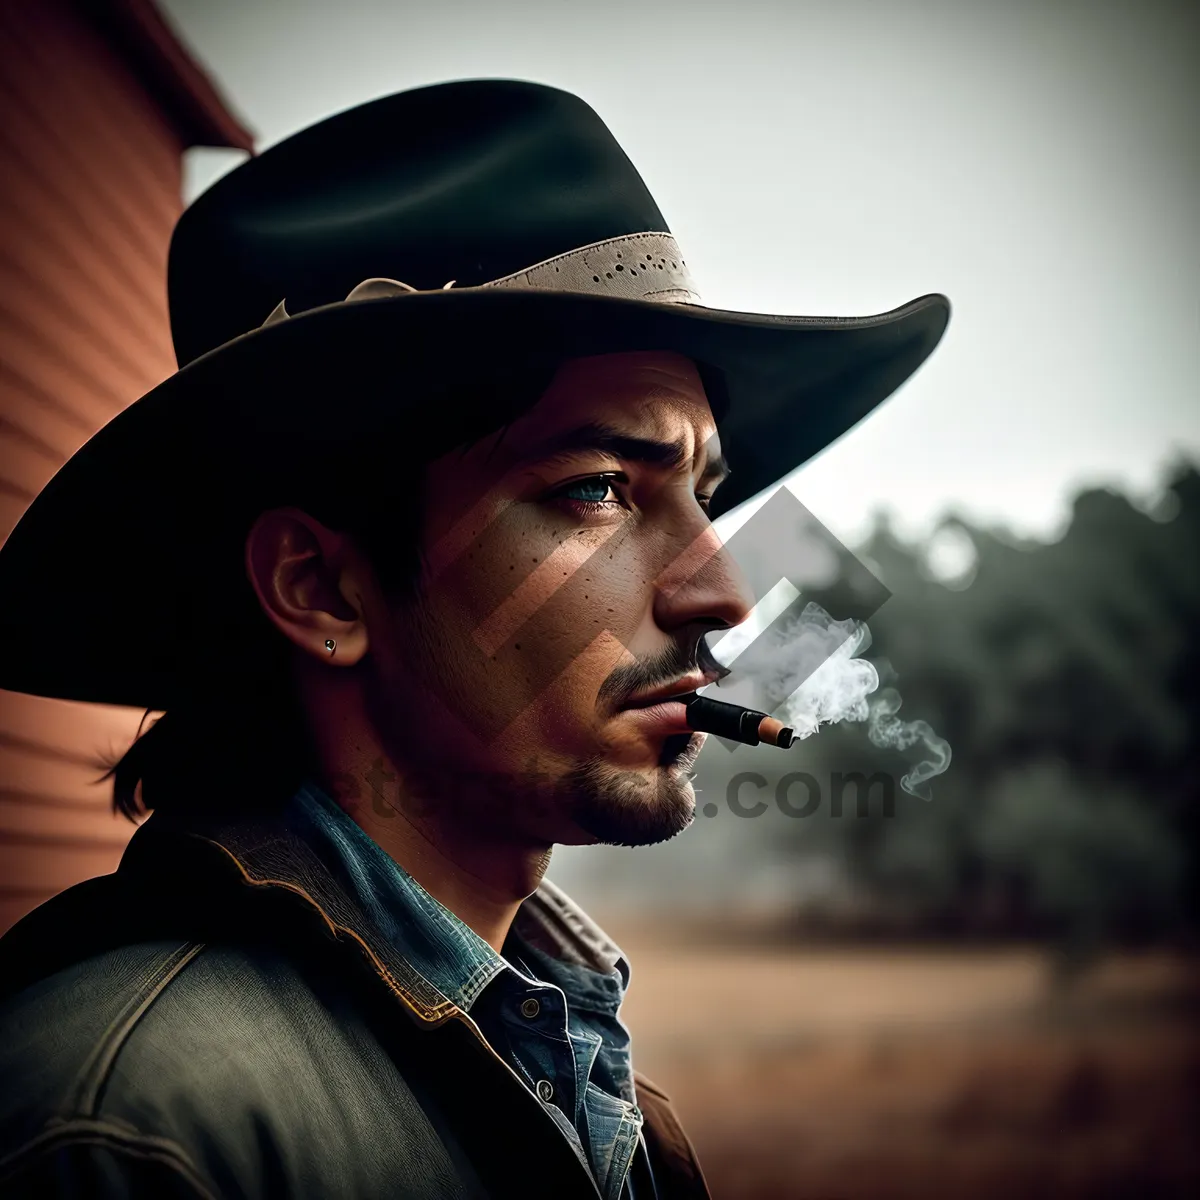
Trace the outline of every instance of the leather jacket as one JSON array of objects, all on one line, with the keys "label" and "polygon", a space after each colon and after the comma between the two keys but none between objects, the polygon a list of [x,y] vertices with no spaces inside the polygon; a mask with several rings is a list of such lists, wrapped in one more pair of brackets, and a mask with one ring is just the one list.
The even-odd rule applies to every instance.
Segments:
[{"label": "leather jacket", "polygon": [[[439,1200],[464,1197],[596,1198],[598,1187],[547,1112],[461,1009],[434,990],[384,939],[336,878],[286,824],[270,817],[186,819],[155,813],[136,830],[115,873],[78,883],[33,911],[0,939],[0,1196],[312,1198]],[[663,1092],[635,1071],[635,1088],[645,1124],[630,1170],[636,1196],[697,1200],[710,1196],[693,1150]]]}]

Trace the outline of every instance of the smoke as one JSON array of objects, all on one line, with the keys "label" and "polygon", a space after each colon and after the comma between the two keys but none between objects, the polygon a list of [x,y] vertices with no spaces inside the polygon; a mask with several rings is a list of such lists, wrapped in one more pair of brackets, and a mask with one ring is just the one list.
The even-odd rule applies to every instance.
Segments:
[{"label": "smoke", "polygon": [[903,752],[920,742],[930,757],[919,761],[899,782],[904,791],[927,801],[932,800],[932,792],[928,781],[948,768],[951,758],[951,749],[948,742],[937,735],[925,720],[905,722],[894,716],[903,701],[896,688],[888,687],[870,702],[867,731],[869,739],[876,746]]},{"label": "smoke", "polygon": [[926,800],[933,799],[928,780],[946,771],[951,759],[950,747],[925,720],[904,721],[895,716],[903,701],[897,689],[889,686],[874,696],[881,682],[875,664],[857,656],[871,645],[871,634],[865,622],[856,619],[836,620],[820,605],[810,600],[793,616],[774,622],[750,641],[725,639],[712,648],[719,661],[733,671],[720,686],[720,699],[766,711],[793,727],[799,739],[810,737],[823,724],[847,721],[866,724],[866,734],[874,746],[904,753],[918,746],[925,755],[899,780],[903,791]]},{"label": "smoke", "polygon": [[823,723],[868,720],[869,712],[867,697],[879,687],[879,676],[873,664],[855,656],[870,645],[871,635],[865,623],[853,620],[837,621],[815,602],[809,602],[792,624],[777,634],[778,644],[771,658],[771,670],[760,675],[760,683],[771,695],[787,695],[782,710],[773,714],[793,727],[799,738],[808,738]]}]

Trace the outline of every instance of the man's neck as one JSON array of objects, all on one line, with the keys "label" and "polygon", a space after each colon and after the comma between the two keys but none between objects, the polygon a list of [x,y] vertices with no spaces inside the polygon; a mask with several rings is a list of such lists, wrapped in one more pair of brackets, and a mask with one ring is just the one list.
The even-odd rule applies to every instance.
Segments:
[{"label": "man's neck", "polygon": [[[323,779],[321,784],[367,834],[425,890],[500,953],[520,904],[538,888],[551,859],[551,848],[523,844],[480,833],[447,828],[431,820],[414,816],[398,807],[367,802],[347,803],[338,790]],[[347,778],[345,771],[332,774],[332,778]]]},{"label": "man's neck", "polygon": [[307,677],[308,663],[301,659],[300,684],[310,710],[309,733],[313,741],[318,781],[347,814],[418,884],[500,953],[520,904],[537,889],[549,864],[552,847],[519,840],[502,828],[453,811],[440,795],[416,795],[406,773],[386,750],[372,727],[360,684],[342,674],[315,684]]}]

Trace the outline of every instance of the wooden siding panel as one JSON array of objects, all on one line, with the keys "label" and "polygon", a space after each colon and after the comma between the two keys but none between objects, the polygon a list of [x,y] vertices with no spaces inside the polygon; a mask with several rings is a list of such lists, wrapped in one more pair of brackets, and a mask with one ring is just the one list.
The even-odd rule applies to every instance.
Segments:
[{"label": "wooden siding panel", "polygon": [[[49,805],[58,802],[102,807],[111,800],[111,784],[100,783],[99,778],[106,768],[98,754],[93,761],[81,761],[74,757],[44,755],[35,748],[20,742],[0,743],[0,790],[27,796],[47,797]],[[8,698],[14,693],[0,693]]]},{"label": "wooden siding panel", "polygon": [[0,895],[28,899],[26,911],[63,889],[92,876],[111,873],[119,863],[123,846],[100,844],[85,840],[69,845],[56,840],[39,843],[14,840],[5,844],[11,861],[6,862],[6,872],[0,887]]},{"label": "wooden siding panel", "polygon": [[[96,430],[174,370],[166,297],[166,263],[170,235],[181,208],[181,141],[170,122],[120,58],[65,0],[41,0],[33,5],[0,4],[0,179],[0,456],[0,538],[6,537],[35,493]],[[113,871],[135,826],[111,813],[112,784],[98,780],[110,761],[131,743],[145,714],[139,710],[64,702],[0,691],[0,931],[57,891],[87,877]]]},{"label": "wooden siding panel", "polygon": [[[144,711],[115,706],[97,705],[22,695],[20,705],[10,705],[13,694],[0,690],[0,739],[20,739],[37,745],[49,753],[73,754],[85,760],[114,748],[131,744]],[[147,727],[155,713],[144,719]]]},{"label": "wooden siding panel", "polygon": [[0,485],[8,494],[23,498],[28,504],[56,472],[60,463],[47,458],[45,454],[31,450],[26,439],[14,433],[11,428],[7,428],[4,418],[0,416]]},{"label": "wooden siding panel", "polygon": [[[75,70],[57,76],[57,86],[50,95],[38,97],[44,112],[53,122],[70,122],[74,140],[85,146],[102,147],[120,173],[121,186],[115,190],[127,201],[129,188],[154,216],[156,226],[170,229],[179,214],[171,192],[178,189],[180,138],[161,113],[149,103],[144,89],[97,32],[81,23],[56,20],[51,4],[31,11],[13,32],[26,50],[29,66],[36,72],[52,72],[64,59],[73,62]],[[97,108],[92,100],[98,92],[104,95],[104,108]]]},{"label": "wooden siding panel", "polygon": [[[172,173],[178,176],[179,142],[160,117],[160,137],[138,137],[129,106],[101,75],[90,90],[80,90],[77,81],[80,73],[89,73],[89,52],[106,52],[97,38],[91,46],[78,44],[78,39],[63,39],[52,49],[43,45],[43,32],[62,23],[51,14],[56,5],[30,6],[17,21],[0,23],[15,49],[3,71],[9,97],[20,110],[25,125],[35,130],[48,151],[73,181],[91,187],[90,195],[118,206],[130,216],[130,227],[150,261],[160,252],[153,231],[173,224],[170,190]],[[141,155],[151,158],[166,153],[168,142],[175,147],[175,172],[168,161],[159,172],[146,171]],[[72,61],[74,70],[62,72],[62,63]],[[55,85],[47,89],[44,82],[50,76]],[[110,69],[120,71],[120,64],[113,61]]]},{"label": "wooden siding panel", "polygon": [[26,844],[48,844],[57,840],[69,845],[84,840],[100,846],[120,846],[126,843],[134,827],[124,817],[115,817],[106,803],[74,806],[57,806],[35,795],[0,792],[0,837],[9,842],[22,841]]},{"label": "wooden siding panel", "polygon": [[17,366],[0,359],[0,408],[9,427],[22,430],[55,447],[63,461],[95,433],[96,422],[78,413],[55,393],[38,387],[34,382],[21,375]]},{"label": "wooden siding panel", "polygon": [[[109,378],[93,375],[88,370],[86,354],[80,354],[84,361],[63,351],[75,349],[66,342],[61,349],[54,346],[51,336],[23,319],[0,319],[0,361],[4,361],[32,387],[53,396],[59,405],[76,412],[95,430],[99,428],[137,397],[137,393],[115,387]],[[91,366],[99,365],[92,355]]]},{"label": "wooden siding panel", "polygon": [[[33,267],[44,271],[62,267],[77,288],[84,280],[102,306],[125,313],[126,324],[136,325],[152,354],[162,354],[161,324],[166,312],[166,279],[160,279],[156,291],[147,291],[145,272],[139,272],[97,219],[97,206],[87,212],[87,198],[70,192],[60,181],[35,174],[4,141],[3,129],[0,125],[0,157],[10,175],[0,193],[0,229],[37,225],[40,237],[34,245],[24,244],[33,259]],[[14,255],[22,244],[5,241],[5,250]],[[173,355],[166,356],[173,367]]]},{"label": "wooden siding panel", "polygon": [[5,105],[5,120],[0,140],[6,161],[6,171],[38,182],[68,203],[74,217],[76,236],[83,236],[125,262],[138,281],[156,272],[161,286],[166,246],[160,256],[153,245],[154,226],[143,221],[138,211],[141,199],[123,199],[97,183],[105,170],[116,171],[114,163],[104,161],[102,149],[88,157],[73,152],[70,143],[63,143],[71,131],[55,128],[41,120],[35,105],[21,103],[21,97],[3,89],[4,77],[0,73],[0,99]]},{"label": "wooden siding panel", "polygon": [[15,272],[0,257],[0,344],[12,355],[14,341],[26,339],[44,355],[62,355],[62,347],[69,347],[72,368],[82,379],[103,379],[106,392],[131,402],[143,393],[146,373],[138,355],[129,351],[129,335],[122,327],[120,315],[98,309],[93,303],[91,312],[80,308],[80,294],[66,298],[29,274]]},{"label": "wooden siding panel", "polygon": [[36,439],[61,462],[71,456],[92,434],[91,423],[82,421],[74,415],[49,405],[17,376],[0,370],[0,390],[3,394],[3,415],[0,419],[0,425],[15,437]]},{"label": "wooden siding panel", "polygon": [[29,500],[25,497],[7,492],[0,485],[0,538],[6,539],[13,529],[28,506]]}]

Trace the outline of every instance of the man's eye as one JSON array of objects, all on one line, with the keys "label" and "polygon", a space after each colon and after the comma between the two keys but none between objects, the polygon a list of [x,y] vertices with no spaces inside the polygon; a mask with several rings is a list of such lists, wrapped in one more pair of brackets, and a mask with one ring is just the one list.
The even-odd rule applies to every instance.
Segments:
[{"label": "man's eye", "polygon": [[[628,476],[621,472],[611,472],[573,481],[552,493],[552,499],[568,501],[577,511],[594,513],[616,507],[628,507],[613,481],[628,484]],[[696,499],[703,511],[708,512],[712,498],[711,494],[703,495],[697,494]],[[615,495],[616,499],[610,499],[609,495]]]},{"label": "man's eye", "polygon": [[[581,510],[590,511],[616,506],[624,507],[624,502],[614,488],[612,480],[629,482],[624,473],[608,473],[574,481],[555,492],[554,498],[567,500]],[[610,493],[618,497],[614,500],[608,499]]]},{"label": "man's eye", "polygon": [[590,502],[598,502],[607,498],[609,492],[614,490],[611,485],[609,476],[597,476],[592,478],[576,481],[564,488],[559,494],[567,497]]}]

